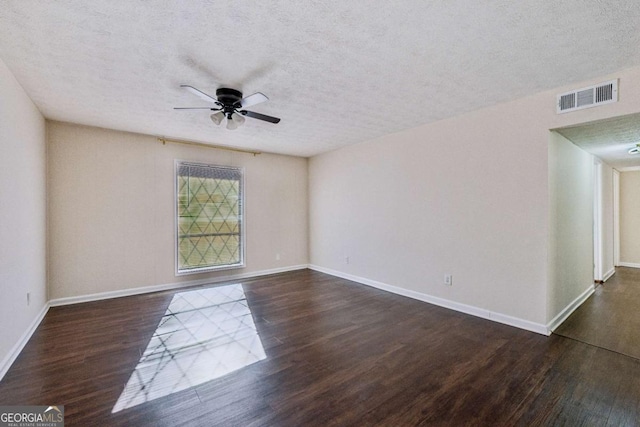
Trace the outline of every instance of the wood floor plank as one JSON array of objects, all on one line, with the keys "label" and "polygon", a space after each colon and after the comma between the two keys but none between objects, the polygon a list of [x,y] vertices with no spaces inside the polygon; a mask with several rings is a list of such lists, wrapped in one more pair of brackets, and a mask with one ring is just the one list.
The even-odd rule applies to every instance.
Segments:
[{"label": "wood floor plank", "polygon": [[[495,425],[636,425],[640,416],[640,363],[636,359],[562,336],[546,337],[423,303],[313,271],[302,270],[236,282],[52,308],[23,351],[0,384],[0,405],[65,404],[66,426],[194,426]],[[632,300],[627,290],[611,287],[611,291]]]}]

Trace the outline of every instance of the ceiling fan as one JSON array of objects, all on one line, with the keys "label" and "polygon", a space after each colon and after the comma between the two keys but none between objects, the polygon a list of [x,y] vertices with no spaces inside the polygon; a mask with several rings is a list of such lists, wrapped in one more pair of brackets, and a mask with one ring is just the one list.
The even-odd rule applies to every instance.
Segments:
[{"label": "ceiling fan", "polygon": [[280,122],[280,118],[270,116],[243,109],[269,100],[264,94],[258,92],[243,98],[242,92],[229,88],[218,88],[216,91],[216,97],[211,96],[190,85],[181,85],[180,87],[184,88],[203,99],[209,102],[213,102],[216,106],[212,107],[176,107],[175,110],[207,109],[215,112],[209,117],[216,125],[220,125],[226,116],[227,122],[227,129],[234,130],[245,121],[244,116],[265,121],[276,124]]}]

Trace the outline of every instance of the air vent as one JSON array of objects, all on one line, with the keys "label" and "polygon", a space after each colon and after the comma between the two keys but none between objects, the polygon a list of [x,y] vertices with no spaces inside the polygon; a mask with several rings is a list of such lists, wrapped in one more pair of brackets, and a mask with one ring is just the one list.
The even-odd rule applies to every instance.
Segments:
[{"label": "air vent", "polygon": [[618,80],[613,80],[607,82],[561,94],[557,96],[557,113],[563,113],[592,107],[610,103],[617,102],[618,98]]}]

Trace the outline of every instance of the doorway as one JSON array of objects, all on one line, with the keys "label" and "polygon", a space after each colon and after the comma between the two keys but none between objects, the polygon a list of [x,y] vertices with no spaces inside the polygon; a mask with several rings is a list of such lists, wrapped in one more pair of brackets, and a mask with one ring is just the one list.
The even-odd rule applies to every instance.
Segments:
[{"label": "doorway", "polygon": [[[640,359],[640,311],[636,309],[640,303],[640,267],[640,252],[636,255],[628,249],[629,244],[624,243],[634,226],[629,224],[627,218],[640,217],[640,187],[637,193],[638,204],[636,209],[630,201],[630,192],[638,186],[628,181],[636,176],[630,173],[636,171],[640,184],[640,155],[634,156],[628,152],[640,141],[640,113],[585,124],[556,131],[577,146],[594,156],[593,170],[593,276],[596,282],[604,285],[596,287],[594,294],[581,305],[554,333]],[[640,249],[640,229],[634,239]],[[638,263],[630,262],[638,256]],[[635,212],[628,211],[635,208]]]}]

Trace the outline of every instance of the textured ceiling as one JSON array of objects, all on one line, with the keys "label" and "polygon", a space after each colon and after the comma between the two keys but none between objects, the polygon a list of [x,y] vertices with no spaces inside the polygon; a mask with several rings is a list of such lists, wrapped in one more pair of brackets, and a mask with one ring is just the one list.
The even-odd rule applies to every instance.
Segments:
[{"label": "textured ceiling", "polygon": [[630,155],[627,151],[640,143],[640,114],[635,114],[604,120],[569,128],[557,129],[559,133],[586,151],[597,156],[610,165],[619,170],[627,168],[634,168],[640,166],[640,154]]},{"label": "textured ceiling", "polygon": [[[636,0],[606,1],[561,0],[482,1],[454,0],[443,2],[409,0],[400,2],[325,0],[302,2],[176,1],[4,0],[0,9],[0,55],[46,118],[102,127],[296,155],[308,156],[548,89],[588,79],[640,64],[640,8]],[[179,84],[189,84],[212,94],[219,86],[231,86],[249,94],[260,90],[271,99],[251,110],[283,118],[277,125],[250,119],[238,130],[230,131],[212,124],[206,111],[174,111],[173,106],[204,106],[203,101],[180,88]]]}]

